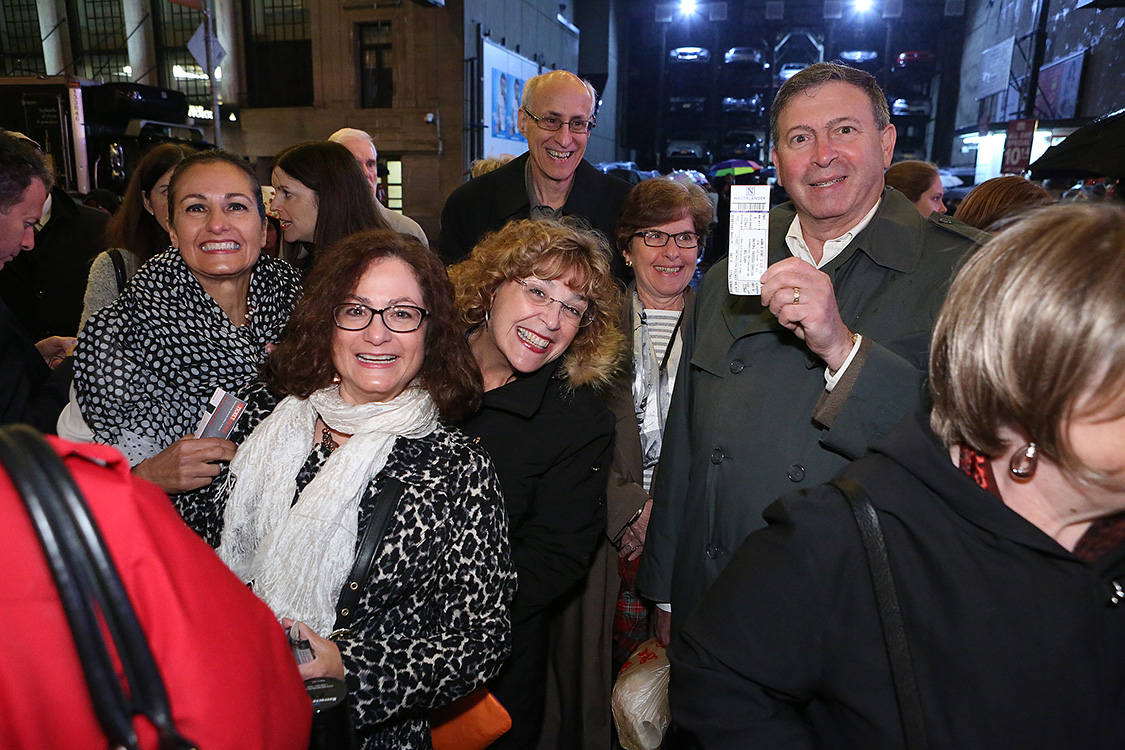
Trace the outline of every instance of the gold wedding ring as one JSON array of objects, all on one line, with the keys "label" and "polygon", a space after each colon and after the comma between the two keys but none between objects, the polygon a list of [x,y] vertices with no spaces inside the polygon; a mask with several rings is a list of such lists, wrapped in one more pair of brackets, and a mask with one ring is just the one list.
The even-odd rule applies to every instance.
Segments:
[{"label": "gold wedding ring", "polygon": [[800,287],[793,287],[793,304],[800,304]]}]

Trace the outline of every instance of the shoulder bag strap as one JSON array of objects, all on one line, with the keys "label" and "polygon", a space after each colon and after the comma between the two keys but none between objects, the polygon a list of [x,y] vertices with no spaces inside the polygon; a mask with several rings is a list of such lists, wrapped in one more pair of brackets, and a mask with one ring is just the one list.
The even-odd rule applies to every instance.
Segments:
[{"label": "shoulder bag strap", "polygon": [[845,497],[858,524],[874,589],[895,691],[898,702],[907,750],[927,750],[928,744],[916,678],[904,627],[903,619],[880,522],[867,492],[859,482],[848,478],[837,478],[831,482]]},{"label": "shoulder bag strap", "polygon": [[113,265],[117,291],[118,295],[120,295],[127,281],[127,277],[125,265],[121,250],[117,248],[110,248],[107,252],[111,260]]},{"label": "shoulder bag strap", "polygon": [[[0,429],[0,460],[28,511],[54,579],[74,639],[96,714],[112,745],[133,749],[139,747],[133,724],[133,716],[144,715],[158,729],[161,749],[168,750],[194,747],[175,728],[164,684],[145,636],[96,523],[67,468],[52,449],[35,430],[22,424]],[[128,693],[118,679],[98,617],[100,612],[121,662]]]},{"label": "shoulder bag strap", "polygon": [[374,506],[363,535],[358,546],[355,561],[342,590],[337,605],[337,615],[334,630],[346,629],[352,624],[363,588],[371,573],[374,563],[375,552],[383,540],[390,518],[398,504],[404,489],[402,481],[384,474],[384,485],[375,500]]}]

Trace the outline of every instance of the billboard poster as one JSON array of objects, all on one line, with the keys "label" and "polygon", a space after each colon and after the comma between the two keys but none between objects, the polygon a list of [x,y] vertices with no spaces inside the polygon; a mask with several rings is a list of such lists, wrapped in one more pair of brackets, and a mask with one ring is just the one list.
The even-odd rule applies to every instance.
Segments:
[{"label": "billboard poster", "polygon": [[517,124],[519,110],[522,105],[523,88],[526,80],[539,72],[538,64],[485,38],[483,48],[482,69],[483,73],[484,131],[483,152],[485,156],[498,156],[502,154],[520,155],[527,150],[526,140],[519,132]]}]

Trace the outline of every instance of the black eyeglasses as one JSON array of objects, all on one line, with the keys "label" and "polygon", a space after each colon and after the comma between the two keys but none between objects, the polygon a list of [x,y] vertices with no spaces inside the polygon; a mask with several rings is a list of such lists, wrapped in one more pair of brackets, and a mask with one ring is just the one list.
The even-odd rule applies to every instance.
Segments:
[{"label": "black eyeglasses", "polygon": [[596,127],[596,123],[593,119],[587,120],[577,118],[569,121],[564,121],[556,117],[550,116],[538,117],[532,114],[526,107],[521,107],[522,111],[534,121],[539,128],[548,131],[559,131],[565,124],[569,129],[572,134],[579,135],[587,134]]},{"label": "black eyeglasses", "polygon": [[402,333],[413,332],[419,328],[429,312],[413,305],[393,305],[379,310],[359,303],[347,303],[336,306],[333,311],[335,325],[342,330],[357,331],[366,329],[371,323],[375,315],[379,316],[387,329],[393,332]]},{"label": "black eyeglasses", "polygon": [[692,249],[698,247],[699,235],[693,232],[683,232],[672,235],[668,233],[658,230],[647,230],[634,233],[631,237],[642,237],[645,244],[651,247],[662,247],[666,246],[670,237],[674,240],[676,245],[682,249]]}]

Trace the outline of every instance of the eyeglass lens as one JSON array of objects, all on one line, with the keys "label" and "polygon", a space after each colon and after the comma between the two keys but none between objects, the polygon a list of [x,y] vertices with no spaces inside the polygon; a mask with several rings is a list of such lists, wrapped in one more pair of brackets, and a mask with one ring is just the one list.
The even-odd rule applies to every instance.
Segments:
[{"label": "eyeglass lens", "polygon": [[376,313],[380,316],[384,325],[393,332],[411,332],[419,328],[427,312],[418,307],[398,305],[380,309],[375,309],[358,303],[337,306],[333,312],[336,325],[345,330],[356,331],[368,328]]},{"label": "eyeglass lens", "polygon": [[673,235],[657,230],[651,230],[639,233],[643,238],[646,245],[654,247],[661,247],[666,246],[670,237],[674,239],[676,245],[682,249],[689,249],[697,247],[698,243],[698,237],[695,233],[689,232],[684,232]]},{"label": "eyeglass lens", "polygon": [[547,307],[552,303],[557,302],[560,306],[564,316],[572,322],[581,324],[587,322],[588,316],[588,311],[568,304],[549,296],[545,290],[520,279],[514,280],[522,287],[527,298],[535,305],[541,307]]}]

